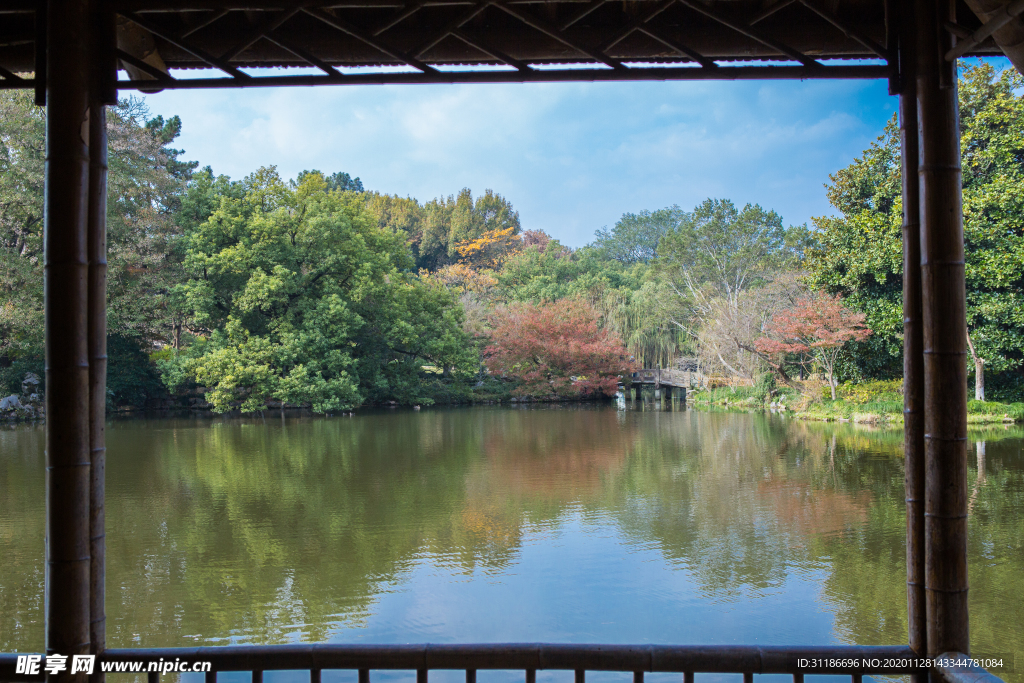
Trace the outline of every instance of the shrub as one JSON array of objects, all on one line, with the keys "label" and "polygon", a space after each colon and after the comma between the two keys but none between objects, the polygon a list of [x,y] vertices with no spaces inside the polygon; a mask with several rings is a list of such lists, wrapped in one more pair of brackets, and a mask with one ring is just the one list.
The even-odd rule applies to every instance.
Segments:
[{"label": "shrub", "polygon": [[774,392],[776,388],[776,379],[774,373],[770,372],[766,372],[758,376],[753,388],[755,396],[763,402],[768,400]]},{"label": "shrub", "polygon": [[149,354],[149,360],[155,363],[162,360],[172,360],[175,356],[175,349],[170,346],[166,346],[161,349],[153,352]]},{"label": "shrub", "polygon": [[903,396],[903,383],[901,378],[893,380],[876,380],[859,383],[844,383],[837,388],[837,395],[848,403],[861,404],[876,402],[898,402],[902,404]]}]

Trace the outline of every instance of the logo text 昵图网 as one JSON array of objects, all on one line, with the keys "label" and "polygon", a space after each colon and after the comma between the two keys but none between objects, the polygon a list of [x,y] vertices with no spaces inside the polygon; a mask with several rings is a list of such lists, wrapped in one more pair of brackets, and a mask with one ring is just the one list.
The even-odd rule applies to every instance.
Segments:
[{"label": "logo text \u6635\u56fe\u7f51", "polygon": [[[19,655],[16,664],[16,673],[23,675],[55,674],[67,671],[72,674],[80,673],[90,675],[95,671],[96,655],[78,655],[68,656],[59,654],[43,655],[34,655]],[[213,663],[207,661],[190,662],[179,659],[167,660],[162,658],[156,661],[100,661],[100,670],[105,673],[168,673],[211,672]]]}]

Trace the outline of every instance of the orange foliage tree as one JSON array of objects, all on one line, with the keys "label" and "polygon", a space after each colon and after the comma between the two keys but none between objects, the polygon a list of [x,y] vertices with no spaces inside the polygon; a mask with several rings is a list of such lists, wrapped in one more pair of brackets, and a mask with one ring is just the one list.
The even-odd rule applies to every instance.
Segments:
[{"label": "orange foliage tree", "polygon": [[555,302],[537,305],[517,304],[496,312],[492,317],[491,343],[485,350],[485,358],[491,371],[523,381],[518,393],[534,395],[584,396],[600,393],[614,396],[619,376],[635,369],[626,349],[617,334],[599,324],[599,317],[591,305],[578,299],[563,299]]},{"label": "orange foliage tree", "polygon": [[825,374],[830,387],[832,399],[836,399],[835,367],[841,350],[849,341],[863,341],[871,335],[872,331],[864,325],[865,314],[856,312],[844,305],[840,296],[821,294],[814,297],[802,297],[791,307],[778,312],[766,326],[768,336],[755,340],[755,349],[766,354],[796,354],[817,360]]}]

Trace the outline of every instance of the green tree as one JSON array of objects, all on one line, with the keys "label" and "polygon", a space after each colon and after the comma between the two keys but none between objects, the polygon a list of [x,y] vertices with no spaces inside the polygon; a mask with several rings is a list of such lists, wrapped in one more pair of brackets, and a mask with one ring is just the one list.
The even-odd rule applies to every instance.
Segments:
[{"label": "green tree", "polygon": [[[158,385],[148,360],[140,365],[139,359],[152,350],[154,342],[165,340],[173,325],[165,294],[179,273],[173,247],[180,233],[175,215],[180,206],[180,195],[195,164],[178,160],[181,151],[167,147],[180,134],[181,119],[150,118],[141,100],[127,99],[108,110],[109,167],[107,212],[109,371],[115,379],[109,386],[114,403],[143,401]],[[34,106],[29,92],[0,92],[0,384],[5,391],[16,390],[25,371],[43,372],[43,172],[45,152],[45,110]]]},{"label": "green tree", "polygon": [[882,136],[848,167],[833,175],[827,193],[830,203],[840,211],[840,217],[815,217],[818,245],[809,252],[807,263],[813,285],[832,293],[841,293],[848,304],[866,313],[866,323],[875,333],[867,341],[851,344],[856,373],[871,377],[893,378],[902,376],[902,201],[898,127],[895,118],[888,123]]},{"label": "green tree", "polygon": [[627,286],[634,289],[640,286],[640,278],[646,269],[642,264],[631,270],[619,262],[607,259],[595,249],[586,247],[575,251],[563,246],[556,239],[551,239],[543,245],[530,245],[507,260],[496,276],[502,297],[512,301],[538,303],[570,297],[584,297],[593,300],[599,299],[605,289]]},{"label": "green tree", "polygon": [[669,367],[678,353],[693,351],[687,335],[673,322],[672,307],[674,299],[663,280],[652,271],[647,271],[638,289],[625,286],[608,289],[598,305],[604,316],[606,324],[618,333],[637,365],[644,368]]},{"label": "green tree", "polygon": [[413,260],[402,234],[380,228],[366,210],[361,194],[330,192],[325,177],[311,172],[292,189],[269,166],[245,177],[243,198],[224,196],[209,219],[186,235],[185,267],[190,279],[175,289],[177,304],[195,323],[201,336],[178,358],[164,363],[165,377],[175,386],[189,379],[212,388],[207,397],[219,412],[238,404],[243,411],[260,410],[270,401],[310,405],[316,413],[346,408],[368,400],[396,399],[406,403],[430,401],[419,393],[423,362],[456,371],[475,371],[476,357],[461,328],[461,311],[451,292],[413,276]]},{"label": "green tree", "polygon": [[747,205],[739,211],[730,200],[707,199],[683,219],[677,227],[669,231],[662,237],[658,252],[660,269],[674,288],[691,299],[698,308],[713,297],[720,297],[735,307],[742,292],[761,284],[780,268],[790,266],[791,248],[794,240],[783,226],[781,217],[775,211],[767,211],[756,205]]},{"label": "green tree", "polygon": [[245,190],[241,182],[232,180],[226,175],[215,176],[211,167],[207,166],[192,174],[190,178],[186,190],[181,198],[176,216],[178,222],[184,232],[189,232],[205,222],[219,206],[222,197],[228,197],[237,200],[244,198]]},{"label": "green tree", "polygon": [[16,91],[1,91],[0,96],[0,392],[16,391],[25,372],[31,370],[41,374],[43,346],[42,269],[42,207],[45,149],[45,110],[32,106],[30,94]]},{"label": "green tree", "polygon": [[[108,267],[108,325],[111,335],[124,337],[129,343],[147,352],[153,349],[154,342],[166,342],[174,323],[168,307],[167,292],[180,278],[180,259],[175,251],[181,232],[176,214],[180,207],[180,198],[189,177],[196,164],[177,160],[182,151],[166,147],[180,134],[181,123],[177,116],[166,122],[160,117],[148,120],[148,111],[140,100],[129,99],[108,112],[109,161],[107,231]],[[124,357],[124,362],[134,364],[136,359],[129,355]]]},{"label": "green tree", "polygon": [[[965,247],[969,334],[977,355],[994,374],[989,384],[998,398],[1011,399],[1022,396],[1024,353],[1024,96],[1019,94],[1024,81],[1012,68],[998,73],[990,64],[980,63],[963,68],[959,82]],[[875,337],[854,347],[853,359],[863,374],[880,377],[899,376],[902,369],[902,274],[899,136],[894,118],[877,141],[855,162],[833,176],[828,197],[841,216],[815,219],[820,247],[814,250],[808,264],[816,285],[844,295],[847,302],[863,311]]]},{"label": "green tree", "polygon": [[369,192],[366,196],[366,211],[375,218],[379,227],[403,233],[413,253],[414,257],[418,257],[424,229],[425,211],[423,207],[416,199],[409,197],[403,198],[396,195],[391,195]]},{"label": "green tree", "polygon": [[662,237],[670,231],[677,229],[686,218],[686,214],[677,206],[653,211],[642,211],[638,214],[625,213],[611,230],[603,228],[596,231],[593,246],[608,258],[627,264],[651,262],[656,256],[658,245]]}]

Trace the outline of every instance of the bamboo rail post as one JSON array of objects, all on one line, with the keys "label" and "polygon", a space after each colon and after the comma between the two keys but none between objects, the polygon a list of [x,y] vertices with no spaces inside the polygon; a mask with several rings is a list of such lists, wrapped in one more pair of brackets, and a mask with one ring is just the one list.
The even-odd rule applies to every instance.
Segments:
[{"label": "bamboo rail post", "polygon": [[[47,34],[45,225],[44,248],[46,371],[46,558],[46,652],[68,656],[90,654],[90,432],[88,330],[87,311],[88,254],[87,235],[90,119],[89,72],[90,57],[89,0],[49,0]],[[47,675],[47,680],[86,682],[85,673],[70,674],[70,666],[63,672]]]},{"label": "bamboo rail post", "polygon": [[[901,89],[899,106],[901,141],[903,217],[903,268],[904,364],[904,427],[907,590],[909,645],[919,656],[925,656],[927,648],[927,632],[925,598],[924,492],[925,486],[924,423],[923,403],[924,391],[921,272],[918,119],[917,114],[915,56],[915,21],[912,2],[902,2],[900,6],[899,56]],[[919,675],[914,677],[919,681],[925,677]]]},{"label": "bamboo rail post", "polygon": [[943,59],[952,39],[942,24],[955,18],[952,0],[915,0],[916,28],[916,95],[918,104],[922,287],[922,318],[925,426],[925,559],[927,639],[928,657],[951,651],[969,653],[967,552],[966,537],[966,307],[956,64]]}]

